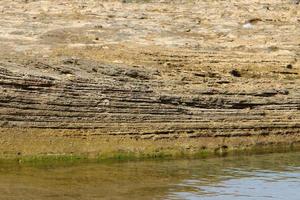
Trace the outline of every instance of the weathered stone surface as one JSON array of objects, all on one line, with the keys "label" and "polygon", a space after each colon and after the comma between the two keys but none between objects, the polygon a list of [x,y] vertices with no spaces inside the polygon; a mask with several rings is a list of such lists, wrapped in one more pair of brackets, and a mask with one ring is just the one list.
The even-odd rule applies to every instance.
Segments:
[{"label": "weathered stone surface", "polygon": [[[86,137],[94,139],[89,143],[96,143],[115,136],[118,141],[112,145],[121,146],[132,140],[144,141],[151,140],[150,144],[163,149],[163,145],[154,142],[160,140],[181,144],[167,147],[180,149],[191,144],[193,149],[200,149],[204,147],[218,148],[226,143],[225,139],[220,140],[215,138],[231,138],[230,146],[237,146],[283,142],[290,143],[300,141],[300,7],[292,1],[204,1],[94,1],[7,1],[0,1],[0,117],[2,152],[28,152],[26,154],[63,153],[63,148],[56,151],[53,144],[46,142],[49,149],[28,150],[28,145],[36,145],[31,139],[37,137],[36,130],[41,132],[42,141],[47,141],[47,132],[49,141],[55,135],[68,143],[70,137],[77,137],[81,143],[77,141],[66,153],[100,152],[104,150],[91,144],[90,148],[83,144]],[[129,142],[128,148],[132,151],[144,151],[139,145]],[[11,138],[4,142],[9,136],[23,142],[17,146]],[[30,142],[17,137],[28,137]],[[207,138],[214,138],[214,146],[212,140]]]}]

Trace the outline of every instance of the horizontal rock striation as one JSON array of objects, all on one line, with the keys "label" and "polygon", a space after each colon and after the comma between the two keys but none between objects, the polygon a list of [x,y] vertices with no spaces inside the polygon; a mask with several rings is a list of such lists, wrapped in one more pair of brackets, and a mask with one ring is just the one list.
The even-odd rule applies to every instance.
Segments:
[{"label": "horizontal rock striation", "polygon": [[[257,86],[248,91],[245,82],[250,79],[236,78],[227,80],[226,84],[239,84],[245,88],[233,90],[210,86],[204,87],[200,84],[196,84],[192,81],[184,81],[177,83],[162,80],[159,71],[131,68],[127,66],[107,65],[96,63],[78,61],[76,65],[68,68],[68,64],[58,69],[54,67],[52,74],[42,75],[35,74],[32,66],[17,66],[20,67],[32,69],[25,73],[14,72],[10,69],[11,63],[1,64],[0,81],[1,89],[0,106],[2,127],[46,128],[61,129],[99,129],[101,133],[110,134],[122,134],[141,137],[148,135],[152,137],[179,137],[182,132],[186,133],[187,137],[216,136],[239,136],[255,134],[290,134],[299,132],[300,108],[300,88],[296,88],[293,82],[288,81],[283,87],[271,87],[261,88]],[[212,84],[221,85],[216,78],[201,77]],[[72,74],[73,69],[78,74],[91,74],[85,78]],[[61,71],[67,69],[67,73]]]}]

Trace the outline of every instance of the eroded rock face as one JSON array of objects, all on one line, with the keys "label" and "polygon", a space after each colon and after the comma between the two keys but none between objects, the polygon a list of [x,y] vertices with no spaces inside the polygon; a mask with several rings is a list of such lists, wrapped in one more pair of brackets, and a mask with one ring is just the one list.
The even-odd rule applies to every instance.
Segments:
[{"label": "eroded rock face", "polygon": [[[1,44],[0,61],[0,120],[2,145],[0,151],[9,154],[20,152],[29,155],[51,153],[84,153],[105,151],[99,141],[118,140],[109,151],[122,150],[127,146],[126,151],[140,151],[151,146],[151,150],[164,148],[163,141],[167,140],[165,148],[190,149],[217,148],[224,146],[238,147],[248,145],[282,142],[299,142],[300,123],[300,7],[292,1],[225,1],[151,1],[147,2],[133,1],[5,1],[0,2],[0,40]],[[60,148],[55,145],[53,135],[72,145],[66,149],[62,142]],[[35,145],[34,138],[39,141],[31,151],[28,145]],[[42,148],[42,140],[47,147]],[[133,144],[131,140],[141,141]],[[90,145],[85,145],[86,138]],[[146,144],[142,141],[152,141]]]}]

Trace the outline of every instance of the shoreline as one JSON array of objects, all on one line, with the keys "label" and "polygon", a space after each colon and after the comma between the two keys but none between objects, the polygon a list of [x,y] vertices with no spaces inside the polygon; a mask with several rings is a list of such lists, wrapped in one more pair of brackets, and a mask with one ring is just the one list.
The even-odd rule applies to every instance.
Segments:
[{"label": "shoreline", "polygon": [[16,163],[21,164],[37,165],[60,164],[90,163],[104,163],[127,162],[152,161],[162,161],[179,160],[186,159],[190,160],[199,159],[219,158],[228,157],[240,157],[257,155],[272,154],[276,153],[299,152],[300,150],[300,142],[295,144],[286,146],[281,144],[273,145],[269,145],[257,147],[256,146],[240,149],[232,149],[221,152],[209,151],[205,150],[193,153],[194,154],[183,154],[174,156],[169,154],[151,154],[141,156],[136,154],[126,153],[111,154],[111,157],[93,157],[93,158],[82,155],[47,155],[31,156],[5,157],[0,157],[0,164],[12,164]]},{"label": "shoreline", "polygon": [[230,155],[241,155],[261,152],[286,151],[300,149],[300,135],[258,135],[238,137],[212,137],[192,138],[184,137],[173,139],[158,139],[160,140],[130,138],[130,136],[122,136],[99,134],[96,135],[97,130],[89,131],[84,131],[84,135],[66,130],[55,130],[47,129],[43,130],[37,129],[9,129],[0,129],[0,139],[1,143],[0,150],[0,159],[5,160],[18,160],[21,162],[25,162],[49,160],[96,160],[100,161],[111,160],[137,160],[160,159],[193,158],[201,158]]}]

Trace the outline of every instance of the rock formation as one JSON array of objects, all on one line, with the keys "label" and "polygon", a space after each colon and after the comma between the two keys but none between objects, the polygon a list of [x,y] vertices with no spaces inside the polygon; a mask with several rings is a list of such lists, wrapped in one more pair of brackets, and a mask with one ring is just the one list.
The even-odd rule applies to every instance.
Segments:
[{"label": "rock formation", "polygon": [[223,1],[110,1],[48,0],[44,1],[22,0],[14,1],[2,0],[0,4],[0,128],[0,151],[2,156],[19,155],[77,154],[100,155],[108,152],[177,152],[188,151],[195,152],[202,149],[237,148],[263,144],[283,143],[288,144],[300,142],[300,5],[282,0],[241,2],[237,0]]}]

